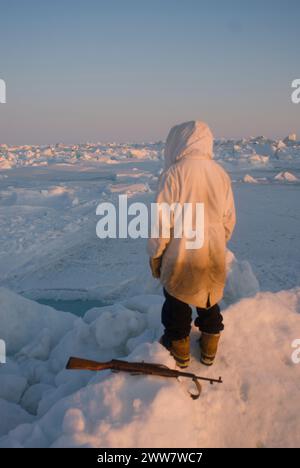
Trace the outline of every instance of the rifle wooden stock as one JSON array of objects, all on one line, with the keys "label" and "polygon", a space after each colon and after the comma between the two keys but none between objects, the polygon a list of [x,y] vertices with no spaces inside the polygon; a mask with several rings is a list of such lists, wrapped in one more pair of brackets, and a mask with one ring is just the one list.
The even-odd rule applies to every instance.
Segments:
[{"label": "rifle wooden stock", "polygon": [[109,369],[111,368],[110,363],[110,362],[104,363],[106,362],[99,362],[91,360],[83,359],[75,357],[70,357],[66,366],[66,369],[80,370],[84,370],[99,371]]}]

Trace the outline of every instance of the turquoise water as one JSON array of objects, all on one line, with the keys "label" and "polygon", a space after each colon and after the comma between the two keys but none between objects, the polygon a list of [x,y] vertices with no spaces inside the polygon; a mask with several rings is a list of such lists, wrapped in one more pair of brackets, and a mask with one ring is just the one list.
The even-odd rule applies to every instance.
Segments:
[{"label": "turquoise water", "polygon": [[45,299],[41,298],[36,300],[38,303],[50,306],[57,310],[68,312],[70,312],[78,316],[83,316],[87,310],[96,307],[102,307],[108,305],[108,303],[100,300],[83,300],[79,299],[75,300],[63,300]]}]

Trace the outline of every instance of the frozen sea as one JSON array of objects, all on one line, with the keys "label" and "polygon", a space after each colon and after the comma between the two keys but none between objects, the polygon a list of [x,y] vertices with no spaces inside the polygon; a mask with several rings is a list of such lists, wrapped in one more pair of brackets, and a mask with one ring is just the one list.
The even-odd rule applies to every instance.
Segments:
[{"label": "frozen sea", "polygon": [[[163,164],[163,143],[140,144],[98,144],[19,147],[0,146],[0,336],[7,344],[7,363],[0,366],[0,446],[25,447],[29,446],[142,447],[150,443],[154,447],[204,446],[251,446],[255,447],[300,446],[299,366],[292,359],[293,348],[297,352],[297,338],[300,346],[300,213],[299,206],[300,184],[300,144],[295,141],[274,141],[260,137],[236,142],[224,140],[216,143],[215,157],[228,171],[232,179],[237,211],[237,226],[228,247],[228,280],[222,305],[226,328],[218,359],[212,370],[205,369],[198,363],[197,331],[192,332],[192,371],[205,375],[222,375],[224,382],[222,388],[203,386],[203,394],[198,402],[190,401],[184,385],[150,377],[69,372],[63,368],[70,354],[103,361],[114,357],[159,362],[174,368],[173,358],[156,342],[161,333],[160,310],[163,301],[160,285],[150,276],[145,239],[98,239],[96,235],[96,206],[103,201],[117,202],[118,195],[127,194],[130,200],[152,203]],[[174,429],[180,422],[182,429],[179,434]]]}]

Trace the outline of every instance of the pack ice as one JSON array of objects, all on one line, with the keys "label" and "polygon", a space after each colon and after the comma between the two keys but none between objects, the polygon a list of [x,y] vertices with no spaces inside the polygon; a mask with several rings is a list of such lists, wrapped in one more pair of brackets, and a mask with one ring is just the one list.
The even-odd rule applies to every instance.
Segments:
[{"label": "pack ice", "polygon": [[[277,140],[258,137],[239,141],[220,140],[215,143],[215,157],[231,174],[236,199],[238,222],[227,256],[228,276],[222,307],[224,313],[225,329],[215,365],[209,370],[200,365],[196,329],[192,329],[192,372],[205,376],[222,377],[224,384],[216,386],[203,385],[203,394],[197,402],[189,398],[187,383],[155,377],[121,374],[67,371],[65,365],[70,355],[102,361],[114,358],[161,363],[174,368],[174,363],[168,352],[157,343],[161,334],[160,313],[163,300],[161,288],[150,276],[144,239],[99,240],[96,235],[96,207],[100,201],[117,201],[118,194],[127,194],[130,200],[151,203],[162,168],[163,143],[137,144],[94,144],[39,146],[0,146],[0,338],[6,343],[6,364],[0,364],[0,447],[295,447],[300,445],[299,352],[300,327],[299,198],[299,179],[300,145],[296,138]],[[39,301],[102,301],[104,306],[88,308],[80,317],[71,307],[66,313]]]}]

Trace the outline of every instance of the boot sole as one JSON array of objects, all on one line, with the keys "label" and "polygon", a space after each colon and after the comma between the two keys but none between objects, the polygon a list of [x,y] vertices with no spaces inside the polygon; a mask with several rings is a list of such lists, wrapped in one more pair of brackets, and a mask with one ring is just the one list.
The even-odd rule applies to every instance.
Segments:
[{"label": "boot sole", "polygon": [[214,361],[207,361],[201,358],[200,357],[200,362],[204,365],[208,367],[212,366],[214,363]]},{"label": "boot sole", "polygon": [[214,363],[216,356],[217,355],[209,356],[202,353],[201,342],[201,338],[200,336],[198,343],[199,341],[200,353],[200,362],[204,365],[208,367],[212,366]]},{"label": "boot sole", "polygon": [[211,356],[205,355],[205,354],[201,352],[200,357],[200,362],[205,365],[208,366],[214,365],[213,364],[215,360],[215,356]]}]

